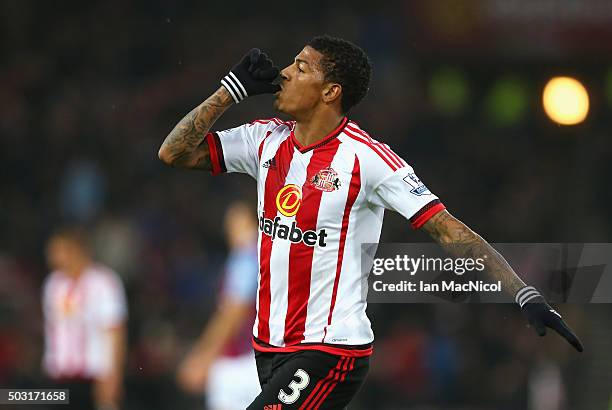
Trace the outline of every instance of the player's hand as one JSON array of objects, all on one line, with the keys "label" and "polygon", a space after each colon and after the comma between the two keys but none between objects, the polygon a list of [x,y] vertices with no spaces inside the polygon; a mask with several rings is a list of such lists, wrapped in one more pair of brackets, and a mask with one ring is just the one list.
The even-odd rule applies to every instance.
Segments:
[{"label": "player's hand", "polygon": [[272,94],[280,90],[280,86],[271,82],[280,74],[279,69],[275,66],[270,58],[258,48],[253,48],[241,59],[221,81],[221,83],[228,91],[237,104],[249,96],[261,94]]},{"label": "player's hand", "polygon": [[532,326],[539,336],[546,336],[546,327],[551,328],[568,341],[577,351],[582,352],[584,347],[576,335],[567,325],[559,313],[554,310],[539,293],[536,289],[531,286],[527,286],[519,291],[515,297],[530,325]]},{"label": "player's hand", "polygon": [[179,365],[176,376],[178,384],[184,391],[195,394],[200,394],[204,391],[208,381],[209,371],[213,360],[206,355],[194,352],[191,352]]}]

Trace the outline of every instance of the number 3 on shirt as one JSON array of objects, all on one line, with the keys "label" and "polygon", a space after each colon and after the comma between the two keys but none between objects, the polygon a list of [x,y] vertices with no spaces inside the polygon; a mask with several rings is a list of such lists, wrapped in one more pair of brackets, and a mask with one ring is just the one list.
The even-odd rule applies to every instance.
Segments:
[{"label": "number 3 on shirt", "polygon": [[304,389],[308,386],[310,379],[308,373],[302,369],[299,369],[293,374],[299,378],[299,382],[292,380],[288,386],[291,390],[291,394],[287,394],[282,388],[279,392],[278,397],[280,401],[286,404],[292,404],[297,401],[300,395],[300,391]]}]

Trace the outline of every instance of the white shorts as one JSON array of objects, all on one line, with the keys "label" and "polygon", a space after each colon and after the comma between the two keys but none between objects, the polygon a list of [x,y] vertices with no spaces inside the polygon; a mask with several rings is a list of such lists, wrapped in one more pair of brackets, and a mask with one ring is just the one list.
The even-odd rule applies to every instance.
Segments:
[{"label": "white shorts", "polygon": [[261,391],[254,355],[255,353],[251,352],[244,355],[233,357],[223,357],[214,362],[210,370],[207,388],[206,405],[209,410],[231,410],[238,409],[243,410],[250,404]]}]

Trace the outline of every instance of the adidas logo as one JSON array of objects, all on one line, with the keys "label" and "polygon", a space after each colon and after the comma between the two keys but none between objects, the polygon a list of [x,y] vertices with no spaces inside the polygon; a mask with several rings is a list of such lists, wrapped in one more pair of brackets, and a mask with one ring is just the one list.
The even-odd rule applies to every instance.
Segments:
[{"label": "adidas logo", "polygon": [[266,168],[275,169],[276,167],[276,162],[275,157],[272,157],[272,158],[265,162],[264,161],[263,167]]}]

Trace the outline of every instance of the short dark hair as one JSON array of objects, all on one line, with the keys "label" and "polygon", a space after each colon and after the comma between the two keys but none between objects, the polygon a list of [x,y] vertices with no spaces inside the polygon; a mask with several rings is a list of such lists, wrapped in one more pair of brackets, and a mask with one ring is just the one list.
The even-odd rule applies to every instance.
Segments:
[{"label": "short dark hair", "polygon": [[342,87],[341,106],[343,113],[346,113],[363,99],[368,92],[372,68],[371,62],[364,50],[350,41],[326,35],[315,37],[306,44],[319,52],[323,55],[320,65],[325,75],[325,81],[339,83]]}]

